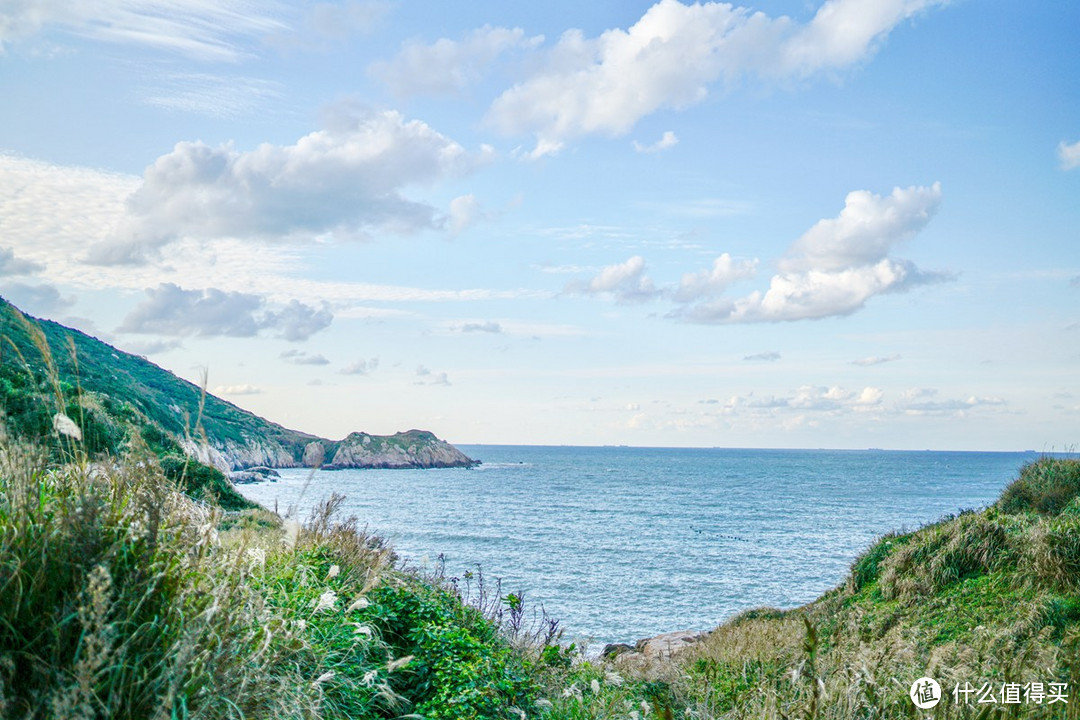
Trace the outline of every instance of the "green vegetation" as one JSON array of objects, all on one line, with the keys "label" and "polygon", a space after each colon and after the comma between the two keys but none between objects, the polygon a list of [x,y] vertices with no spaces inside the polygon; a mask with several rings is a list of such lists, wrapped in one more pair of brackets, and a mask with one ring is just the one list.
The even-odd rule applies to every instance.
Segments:
[{"label": "green vegetation", "polygon": [[0,405],[7,418],[8,431],[17,437],[34,440],[52,432],[52,412],[40,402],[42,397],[61,398],[69,416],[82,425],[87,452],[118,454],[132,429],[156,452],[180,452],[180,440],[189,439],[196,425],[210,446],[266,446],[276,448],[298,463],[307,443],[318,438],[278,426],[205,392],[200,387],[171,375],[146,359],[123,352],[81,332],[53,322],[29,318],[0,297]]},{"label": "green vegetation", "polygon": [[[52,359],[57,342],[42,326],[13,316],[1,341],[0,376],[4,416],[0,425],[0,719],[237,718],[623,719],[726,718],[1078,718],[1080,708],[1080,460],[1047,457],[1026,466],[993,507],[944,519],[911,533],[886,535],[861,554],[845,583],[807,606],[787,611],[764,608],[744,612],[670,660],[630,654],[611,660],[585,660],[574,647],[561,645],[557,623],[542,615],[529,623],[525,599],[471,572],[462,578],[420,575],[399,566],[390,547],[335,514],[342,498],[331,497],[302,525],[250,504],[218,471],[185,458],[177,438],[199,439],[199,398],[185,394],[193,413],[172,431],[159,423],[170,389],[147,405],[143,387],[128,395],[122,361],[112,371],[112,387],[85,381],[79,339],[70,339],[67,363]],[[935,709],[916,713],[907,688],[923,675],[938,679],[946,697]],[[973,689],[966,705],[950,695],[954,687]],[[1069,703],[1050,703],[1055,687],[1066,687]],[[984,685],[999,701],[978,704]],[[1025,699],[1041,683],[1042,703]],[[1007,688],[1024,702],[1001,702]]]}]

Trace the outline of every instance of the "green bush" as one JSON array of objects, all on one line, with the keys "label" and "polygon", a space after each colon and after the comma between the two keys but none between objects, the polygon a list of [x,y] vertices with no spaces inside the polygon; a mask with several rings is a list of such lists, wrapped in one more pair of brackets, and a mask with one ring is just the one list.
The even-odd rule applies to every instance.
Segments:
[{"label": "green bush", "polygon": [[161,468],[167,478],[178,485],[184,493],[195,500],[200,500],[216,504],[229,511],[236,511],[258,508],[257,504],[243,497],[220,471],[190,458],[170,454],[160,459]]},{"label": "green bush", "polygon": [[392,683],[395,692],[413,699],[413,712],[430,719],[476,720],[508,717],[510,707],[525,710],[531,707],[536,689],[520,656],[499,636],[497,628],[486,620],[477,609],[463,604],[453,592],[440,588],[411,583],[398,587],[379,587],[371,595],[371,604],[365,612],[365,618],[376,630],[395,656],[413,658]]},{"label": "green bush", "polygon": [[1047,515],[1058,515],[1075,499],[1080,495],[1080,460],[1069,458],[1044,457],[1021,468],[1018,479],[1006,487],[996,505],[1004,512],[1013,514],[1032,511]]}]

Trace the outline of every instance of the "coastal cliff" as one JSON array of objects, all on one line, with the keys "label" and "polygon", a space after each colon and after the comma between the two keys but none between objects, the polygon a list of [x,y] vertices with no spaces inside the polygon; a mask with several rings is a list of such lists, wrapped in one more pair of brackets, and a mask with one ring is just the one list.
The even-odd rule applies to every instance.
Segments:
[{"label": "coastal cliff", "polygon": [[57,378],[54,390],[62,393],[68,416],[80,418],[88,451],[110,454],[131,441],[133,433],[159,455],[184,455],[225,472],[256,468],[323,467],[330,458],[330,468],[413,468],[466,467],[477,464],[455,448],[428,431],[412,430],[387,436],[354,433],[338,442],[280,426],[201,389],[140,356],[127,353],[77,330],[49,321],[31,318],[0,297],[0,405],[6,412],[8,430],[30,437],[47,433],[53,424],[52,412],[38,401],[41,389],[51,387],[49,377]]}]

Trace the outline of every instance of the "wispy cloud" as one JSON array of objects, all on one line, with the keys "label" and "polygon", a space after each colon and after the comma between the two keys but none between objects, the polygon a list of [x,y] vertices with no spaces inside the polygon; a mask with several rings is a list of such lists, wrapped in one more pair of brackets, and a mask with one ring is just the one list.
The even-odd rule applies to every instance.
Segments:
[{"label": "wispy cloud", "polygon": [[368,74],[384,82],[396,96],[403,97],[422,94],[457,94],[477,81],[499,56],[512,51],[532,48],[543,42],[543,36],[527,37],[523,29],[485,26],[469,33],[460,41],[443,38],[429,45],[415,41],[406,42],[398,54],[391,60],[372,63],[368,68]]},{"label": "wispy cloud", "polygon": [[631,144],[638,153],[656,153],[675,146],[679,141],[677,135],[672,131],[665,131],[660,139],[651,145],[645,145],[635,140]]},{"label": "wispy cloud", "polygon": [[55,28],[73,35],[111,44],[136,45],[206,61],[236,61],[248,54],[248,40],[284,29],[287,25],[281,20],[282,6],[273,1],[254,6],[244,0],[219,0],[215,2],[200,0],[103,0],[99,2],[36,2],[7,4],[0,20],[0,53],[5,46]]},{"label": "wispy cloud", "polygon": [[278,82],[251,77],[220,75],[204,73],[171,73],[155,80],[153,86],[142,91],[143,103],[166,110],[203,115],[218,118],[236,118],[249,115],[268,101],[282,97],[282,85]]},{"label": "wispy cloud", "polygon": [[291,349],[281,353],[279,357],[287,362],[297,365],[322,366],[329,365],[330,361],[321,354],[310,354],[305,351],[295,349]]},{"label": "wispy cloud", "polygon": [[875,356],[869,356],[852,361],[851,364],[865,367],[878,365],[893,362],[902,359],[900,353],[885,357]]},{"label": "wispy cloud", "polygon": [[781,353],[774,351],[768,351],[744,356],[743,360],[750,361],[764,361],[771,362],[781,360]]}]

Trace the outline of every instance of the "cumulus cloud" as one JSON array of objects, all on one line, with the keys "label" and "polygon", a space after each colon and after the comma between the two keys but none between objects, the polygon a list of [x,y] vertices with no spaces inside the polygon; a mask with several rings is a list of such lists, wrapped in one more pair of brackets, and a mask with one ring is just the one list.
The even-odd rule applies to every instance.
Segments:
[{"label": "cumulus cloud", "polygon": [[1057,150],[1061,168],[1066,171],[1080,168],[1080,141],[1075,142],[1070,144],[1063,141],[1059,143]]},{"label": "cumulus cloud", "polygon": [[0,54],[6,45],[54,27],[75,35],[106,43],[137,45],[208,61],[237,61],[247,53],[240,46],[247,38],[263,36],[286,27],[276,18],[278,7],[275,2],[254,6],[245,0],[220,0],[210,3],[203,0],[112,0],[104,2],[7,2],[0,16]]},{"label": "cumulus cloud", "polygon": [[340,370],[340,374],[351,375],[366,375],[376,370],[379,365],[379,358],[375,357],[368,360],[361,359],[349,364]]},{"label": "cumulus cloud", "polygon": [[940,184],[929,187],[896,188],[887,198],[864,191],[850,192],[839,217],[820,221],[794,243],[779,263],[781,273],[774,275],[767,290],[754,292],[740,298],[714,297],[677,309],[672,315],[691,322],[718,324],[791,321],[849,315],[862,308],[869,299],[879,294],[903,291],[917,285],[947,279],[948,275],[922,271],[911,262],[888,257],[894,246],[923,229],[935,212],[941,197]]},{"label": "cumulus cloud", "polygon": [[275,328],[283,339],[292,342],[297,342],[306,340],[313,335],[329,326],[333,319],[333,315],[327,307],[318,309],[295,300],[291,300],[282,311],[268,312],[261,320],[263,326]]},{"label": "cumulus cloud", "polygon": [[265,143],[250,151],[239,151],[231,143],[213,147],[201,142],[181,142],[146,169],[141,186],[127,199],[128,220],[111,239],[91,249],[90,261],[105,265],[141,262],[159,247],[182,236],[201,238],[310,238],[327,236],[364,239],[373,231],[405,233],[438,226],[444,222],[433,206],[407,199],[402,193],[406,187],[432,183],[444,177],[468,172],[484,158],[467,153],[464,148],[420,121],[408,120],[395,111],[379,111],[342,105],[329,112],[325,129],[312,132],[288,147]]},{"label": "cumulus cloud", "polygon": [[498,97],[489,109],[488,122],[506,133],[533,133],[538,141],[531,157],[557,152],[569,139],[589,134],[622,136],[643,117],[663,108],[683,109],[703,100],[718,80],[733,84],[748,75],[771,81],[797,79],[848,68],[870,57],[888,34],[902,21],[945,0],[827,0],[808,24],[800,25],[787,17],[771,18],[760,12],[719,2],[684,4],[675,0],[659,0],[630,29],[611,29],[592,39],[579,30],[568,30],[547,52],[540,70]]},{"label": "cumulus cloud", "polygon": [[662,293],[645,274],[645,260],[640,256],[634,256],[622,263],[608,266],[603,268],[598,274],[588,281],[573,281],[566,285],[565,291],[570,294],[593,295],[609,295],[614,297],[618,303],[626,303],[643,302],[657,297]]},{"label": "cumulus cloud", "polygon": [[677,302],[691,302],[706,297],[715,297],[721,295],[734,283],[742,279],[753,277],[756,273],[758,260],[734,260],[730,254],[724,253],[715,259],[712,268],[695,273],[688,273],[683,276],[674,297]]},{"label": "cumulus cloud", "polygon": [[895,245],[915,235],[925,227],[937,210],[942,196],[940,182],[928,187],[895,188],[889,196],[883,197],[865,190],[853,191],[847,195],[844,207],[838,217],[819,221],[793,244],[779,264],[781,270],[786,273],[796,273],[810,270],[831,271],[870,266],[886,258]]},{"label": "cumulus cloud", "polygon": [[301,365],[305,365],[322,366],[330,364],[330,361],[320,354],[313,355],[301,350],[294,349],[285,351],[280,354],[280,358],[292,364]]},{"label": "cumulus cloud", "polygon": [[[736,415],[742,413],[771,417],[781,413],[818,413],[832,415],[866,412],[881,406],[885,391],[875,387],[867,387],[857,391],[846,389],[840,386],[826,386],[804,385],[785,395],[758,396],[753,393],[731,396],[717,411],[723,415]],[[709,401],[701,401],[707,404],[717,404]]]},{"label": "cumulus cloud", "polygon": [[44,269],[44,265],[30,261],[20,259],[16,258],[14,251],[10,248],[0,248],[0,277],[29,275],[39,272]]},{"label": "cumulus cloud", "polygon": [[632,145],[637,152],[642,153],[655,153],[672,147],[679,142],[676,134],[672,131],[665,131],[660,139],[655,143],[651,145],[644,145],[636,140],[632,142]]},{"label": "cumulus cloud", "polygon": [[281,311],[264,310],[265,300],[258,295],[212,288],[197,290],[186,290],[172,283],[165,283],[146,290],[147,297],[127,315],[119,328],[119,332],[172,336],[235,337],[253,337],[265,328],[276,331],[278,336],[290,341],[304,340],[329,325],[332,315],[325,308],[320,310],[293,300]]},{"label": "cumulus cloud", "polygon": [[394,94],[400,97],[422,94],[456,94],[477,81],[493,61],[508,51],[535,47],[543,41],[543,36],[527,37],[522,29],[485,26],[470,32],[461,42],[443,38],[432,44],[425,44],[414,41],[405,43],[397,56],[390,60],[372,63],[368,68],[368,73],[386,84]]}]

